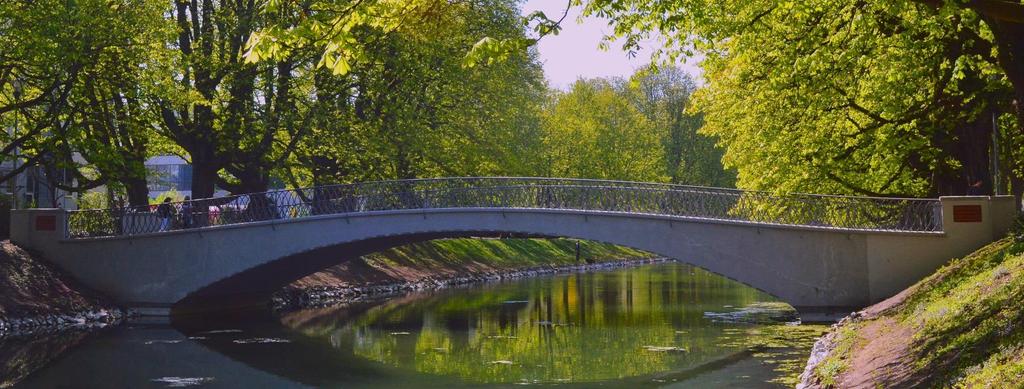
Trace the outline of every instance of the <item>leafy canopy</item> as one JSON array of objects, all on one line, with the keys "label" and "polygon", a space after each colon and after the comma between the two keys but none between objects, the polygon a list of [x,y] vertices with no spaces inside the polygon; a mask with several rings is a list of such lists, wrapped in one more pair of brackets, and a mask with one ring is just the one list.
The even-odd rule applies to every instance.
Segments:
[{"label": "leafy canopy", "polygon": [[931,195],[987,174],[988,156],[962,150],[980,141],[983,148],[989,134],[978,122],[1000,106],[1008,110],[1011,87],[997,62],[990,29],[976,12],[953,3],[937,6],[909,1],[814,0],[805,2],[672,0],[591,0],[584,6],[587,14],[608,18],[616,37],[625,37],[627,50],[640,50],[639,42],[657,33],[665,39],[666,46],[653,48],[653,56],[670,62],[682,55],[702,54],[706,81],[694,108],[705,114],[704,133],[717,137],[726,150],[724,164],[738,170],[738,186],[760,189],[886,195]]}]

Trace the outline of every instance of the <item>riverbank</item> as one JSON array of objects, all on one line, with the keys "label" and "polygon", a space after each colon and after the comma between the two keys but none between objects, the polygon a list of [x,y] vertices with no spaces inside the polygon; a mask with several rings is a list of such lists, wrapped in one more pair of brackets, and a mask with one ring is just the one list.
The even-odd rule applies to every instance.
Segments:
[{"label": "riverbank", "polygon": [[433,240],[394,248],[362,257],[308,276],[290,285],[275,295],[273,304],[276,309],[285,310],[303,307],[313,307],[387,297],[409,292],[506,279],[520,278],[560,272],[592,270],[659,261],[663,260],[649,253],[624,247],[595,242],[579,241],[579,261],[576,257],[576,239],[466,239]]},{"label": "riverbank", "polygon": [[52,266],[15,245],[8,240],[0,241],[0,339],[8,337],[57,331],[68,327],[100,325],[105,325],[119,322],[123,317],[123,313],[116,305],[89,291]]},{"label": "riverbank", "polygon": [[116,324],[123,320],[123,312],[112,303],[88,291],[51,265],[4,239],[0,244],[0,388],[11,387],[67,350],[76,345],[92,333],[91,329]]},{"label": "riverbank", "polygon": [[932,275],[893,297],[842,320],[817,342],[801,380],[801,388],[944,387],[1014,387],[1024,380],[1024,307],[1020,303],[1024,297],[1024,240],[1006,238],[982,248],[967,257],[954,260]]}]

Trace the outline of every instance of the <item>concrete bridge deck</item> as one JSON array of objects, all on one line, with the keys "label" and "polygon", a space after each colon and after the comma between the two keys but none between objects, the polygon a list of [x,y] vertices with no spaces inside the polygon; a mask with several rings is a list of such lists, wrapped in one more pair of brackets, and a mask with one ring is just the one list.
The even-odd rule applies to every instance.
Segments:
[{"label": "concrete bridge deck", "polygon": [[12,215],[12,241],[41,254],[88,285],[132,307],[179,308],[246,297],[263,297],[298,278],[358,256],[405,243],[447,237],[524,234],[588,239],[637,248],[683,261],[739,281],[772,294],[803,311],[849,311],[877,302],[916,282],[952,258],[962,256],[1004,235],[1016,214],[1012,197],[944,197],[940,199],[887,199],[807,195],[781,196],[725,189],[589,180],[483,178],[397,181],[280,191],[227,198],[192,201],[185,209],[190,211],[162,231],[160,217],[149,210],[93,210],[69,212],[57,209],[21,210]]}]

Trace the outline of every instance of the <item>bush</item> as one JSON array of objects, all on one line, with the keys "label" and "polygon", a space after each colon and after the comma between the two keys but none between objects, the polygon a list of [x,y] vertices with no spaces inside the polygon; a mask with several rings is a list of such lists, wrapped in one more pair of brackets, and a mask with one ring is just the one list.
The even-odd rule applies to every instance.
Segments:
[{"label": "bush", "polygon": [[78,209],[104,209],[108,208],[108,202],[105,193],[99,192],[87,192],[79,195],[77,205]]}]

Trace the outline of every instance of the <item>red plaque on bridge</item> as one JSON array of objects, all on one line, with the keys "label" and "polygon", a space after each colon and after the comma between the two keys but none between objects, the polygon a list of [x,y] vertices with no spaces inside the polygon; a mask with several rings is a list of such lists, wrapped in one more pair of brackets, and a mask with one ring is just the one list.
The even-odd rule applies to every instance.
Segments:
[{"label": "red plaque on bridge", "polygon": [[982,222],[982,209],[981,205],[953,205],[953,221],[960,223],[973,223]]},{"label": "red plaque on bridge", "polygon": [[56,231],[56,216],[52,215],[38,215],[35,220],[35,231]]}]

